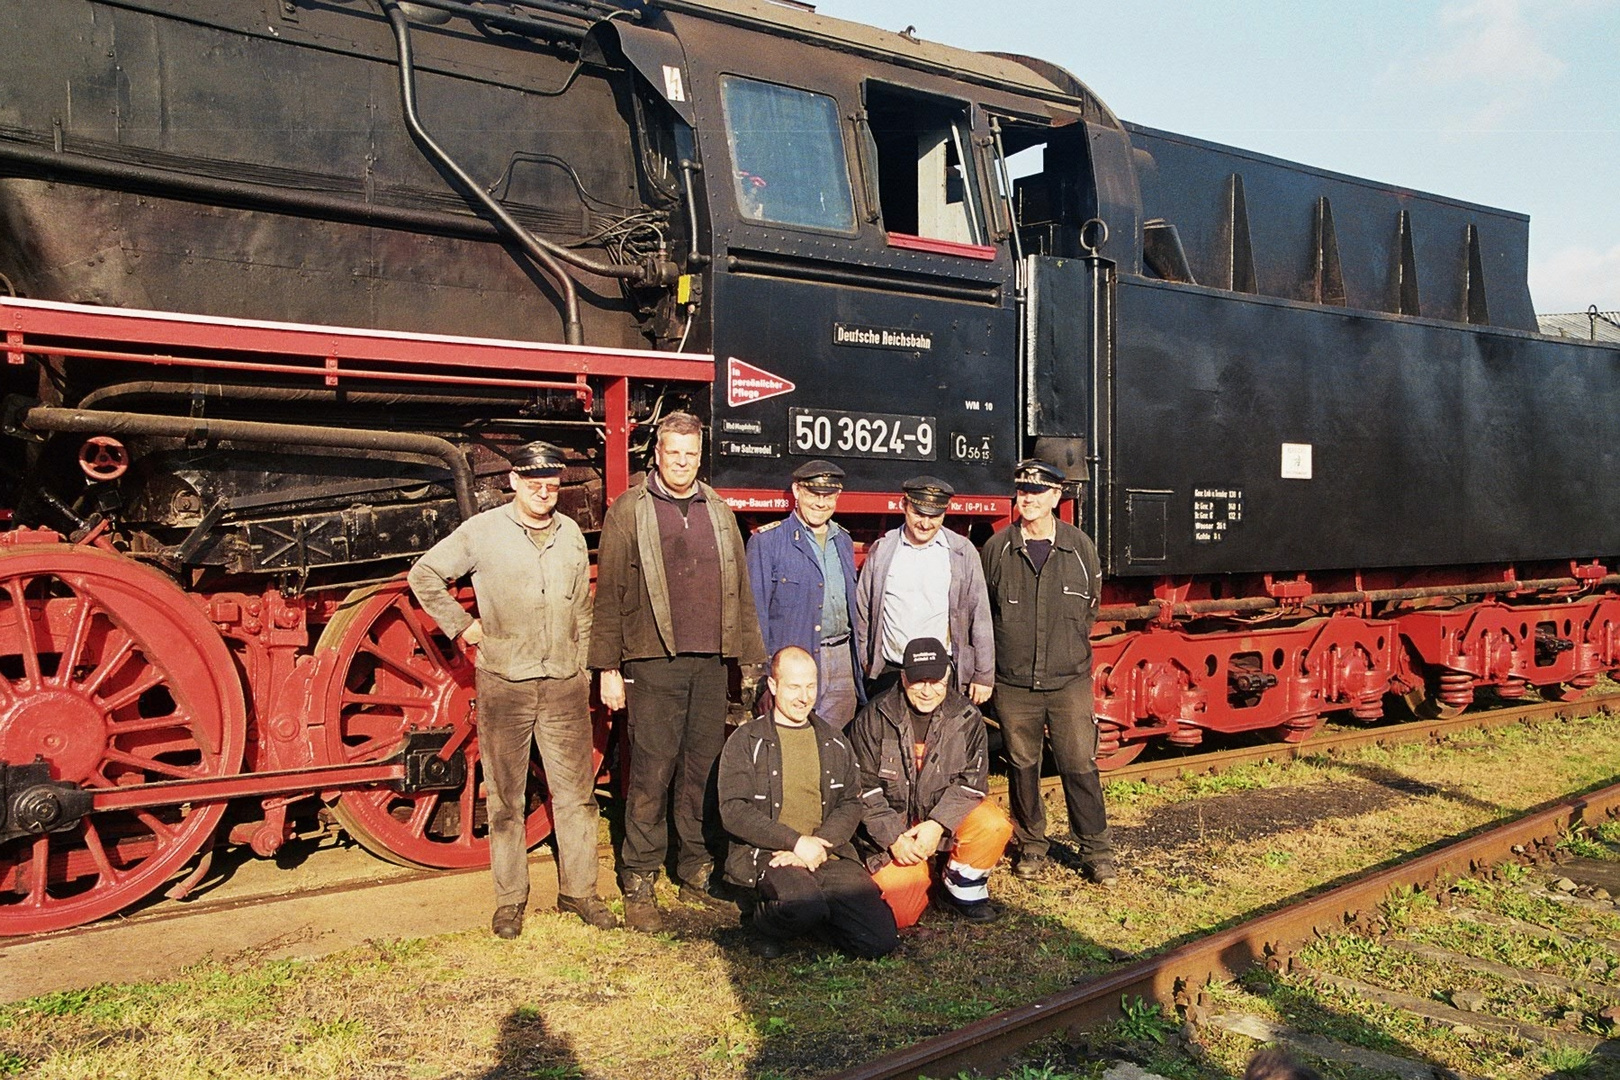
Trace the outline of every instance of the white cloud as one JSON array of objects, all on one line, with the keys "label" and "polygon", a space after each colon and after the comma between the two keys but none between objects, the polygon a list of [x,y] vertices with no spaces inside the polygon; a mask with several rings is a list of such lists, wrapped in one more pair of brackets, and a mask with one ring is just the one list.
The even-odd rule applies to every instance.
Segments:
[{"label": "white cloud", "polygon": [[1536,311],[1547,313],[1584,311],[1591,303],[1606,311],[1620,311],[1620,242],[1604,250],[1587,247],[1565,247],[1540,257],[1533,257],[1529,269],[1529,283]]},{"label": "white cloud", "polygon": [[1440,96],[1441,127],[1458,131],[1498,130],[1517,126],[1566,73],[1567,65],[1552,49],[1570,21],[1590,5],[1592,0],[1455,0],[1440,7],[1431,30],[1437,38],[1421,55],[1404,60],[1396,80],[1413,77]]},{"label": "white cloud", "polygon": [[[1560,6],[1543,0],[1533,4],[1527,0],[1463,0],[1443,6],[1437,17],[1451,43],[1430,58],[1421,69],[1429,82],[1484,82],[1508,92],[1525,85],[1551,82],[1563,73],[1565,65],[1537,40],[1549,10]],[[1538,17],[1534,22],[1527,16],[1533,11]]]}]

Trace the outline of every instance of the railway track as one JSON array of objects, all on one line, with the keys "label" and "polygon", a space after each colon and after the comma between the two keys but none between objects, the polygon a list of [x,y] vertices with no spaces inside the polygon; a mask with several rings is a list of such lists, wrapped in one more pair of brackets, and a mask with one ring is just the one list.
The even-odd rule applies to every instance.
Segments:
[{"label": "railway track", "polygon": [[[1487,731],[1520,723],[1536,723],[1575,718],[1620,709],[1620,693],[1593,693],[1575,702],[1542,702],[1471,711],[1453,718],[1408,721],[1319,732],[1307,741],[1296,743],[1269,742],[1253,746],[1226,749],[1134,762],[1104,773],[1105,782],[1128,780],[1160,782],[1188,774],[1214,774],[1242,765],[1334,754],[1370,745],[1398,745],[1442,740],[1473,729]],[[1060,779],[1053,777],[1043,780],[1043,787],[1060,791]]]},{"label": "railway track", "polygon": [[[1609,1058],[1620,1073],[1620,1042],[1578,1028],[1585,1015],[1572,1009],[1560,1027],[1490,1012],[1478,991],[1448,989],[1464,971],[1592,1002],[1610,1024],[1620,1019],[1620,914],[1605,884],[1620,894],[1620,863],[1582,859],[1544,876],[1563,888],[1539,886],[1523,866],[1550,863],[1553,848],[1570,830],[1620,818],[1620,785],[1612,785],[1544,808],[1144,960],[1139,961],[1058,994],[1015,1008],[837,1074],[838,1080],[885,1080],[975,1072],[991,1077],[1032,1044],[1053,1035],[1093,1032],[1122,1017],[1122,1004],[1134,998],[1175,1008],[1190,1029],[1233,1031],[1262,1042],[1280,1042],[1386,1074],[1417,1077],[1472,1075],[1403,1056],[1361,1049],[1255,1016],[1219,1012],[1205,989],[1262,970],[1323,989],[1349,1002],[1389,1007],[1454,1030],[1488,1034]],[[1387,899],[1414,890],[1428,896],[1442,917],[1574,951],[1615,958],[1592,962],[1591,971],[1575,977],[1498,964],[1404,937],[1380,909]],[[1313,943],[1329,942],[1328,951],[1352,936],[1366,943],[1351,950],[1421,960],[1443,973],[1427,988],[1393,987],[1317,968],[1309,955]],[[1609,926],[1589,933],[1573,933],[1475,908],[1466,901],[1475,888],[1445,888],[1453,880],[1487,881],[1495,877],[1530,900],[1590,911]],[[1583,878],[1593,899],[1572,895],[1581,886],[1565,874]]]}]

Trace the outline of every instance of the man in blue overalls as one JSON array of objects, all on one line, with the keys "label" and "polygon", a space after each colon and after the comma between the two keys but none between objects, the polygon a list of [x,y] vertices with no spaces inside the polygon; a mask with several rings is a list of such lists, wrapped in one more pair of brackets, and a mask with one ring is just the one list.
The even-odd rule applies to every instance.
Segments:
[{"label": "man in blue overalls", "polygon": [[767,653],[773,656],[784,647],[797,646],[812,654],[821,676],[815,712],[838,728],[848,723],[865,698],[861,679],[856,674],[853,622],[856,577],[853,544],[849,533],[832,520],[845,473],[839,466],[823,460],[811,460],[794,471],[792,489],[796,509],[786,518],[757,529],[747,543],[748,572]]}]

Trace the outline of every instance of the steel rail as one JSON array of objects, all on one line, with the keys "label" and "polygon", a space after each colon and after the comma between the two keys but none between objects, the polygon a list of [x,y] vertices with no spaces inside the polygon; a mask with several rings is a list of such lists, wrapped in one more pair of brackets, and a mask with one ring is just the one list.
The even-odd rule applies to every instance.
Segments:
[{"label": "steel rail", "polygon": [[[1545,702],[1483,710],[1448,719],[1402,721],[1374,727],[1321,734],[1300,743],[1270,742],[1254,746],[1199,753],[1177,758],[1134,762],[1101,774],[1104,783],[1128,780],[1159,782],[1187,775],[1213,774],[1243,765],[1295,760],[1375,745],[1396,745],[1434,740],[1472,729],[1487,730],[1517,723],[1576,718],[1602,711],[1620,711],[1620,693],[1593,694],[1574,702]],[[1060,790],[1061,777],[1043,778],[1043,788]]]},{"label": "steel rail", "polygon": [[1022,1048],[1056,1032],[1097,1026],[1119,1017],[1121,998],[1134,996],[1167,1004],[1189,1000],[1209,981],[1230,979],[1257,966],[1279,963],[1318,932],[1343,927],[1348,917],[1380,902],[1392,889],[1408,888],[1475,872],[1583,822],[1620,816],[1620,783],[1540,808],[1516,819],[1241,923],[1032,1003],[1003,1012],[838,1073],[837,1080],[897,1080],[925,1076],[952,1076],[975,1069],[990,1075]]}]

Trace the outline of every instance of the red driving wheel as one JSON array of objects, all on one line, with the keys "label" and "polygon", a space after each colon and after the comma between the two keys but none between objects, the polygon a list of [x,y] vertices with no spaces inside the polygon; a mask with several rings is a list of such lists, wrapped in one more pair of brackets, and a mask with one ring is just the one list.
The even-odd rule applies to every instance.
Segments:
[{"label": "red driving wheel", "polygon": [[[228,649],[201,609],[169,579],[131,560],[93,548],[48,543],[0,550],[0,761],[19,766],[44,758],[52,779],[97,789],[180,779],[233,775],[241,770],[246,728],[243,691]],[[209,841],[226,805],[222,802],[92,814],[64,832],[16,837],[0,844],[0,936],[34,933],[73,926],[116,912],[161,886]]]},{"label": "red driving wheel", "polygon": [[[402,579],[354,591],[325,630],[316,648],[336,653],[330,680],[322,692],[326,753],[330,763],[360,762],[389,756],[409,730],[451,728],[450,746],[464,749],[468,780],[459,790],[400,794],[386,787],[347,791],[334,804],[334,814],[351,835],[371,852],[398,864],[438,868],[476,867],[489,863],[487,827],[474,712],[474,671],[472,657],[455,646],[418,605]],[[531,758],[526,837],[530,847],[551,834],[552,822],[543,772],[536,752]],[[597,727],[593,765],[599,768],[605,748],[605,730]],[[471,590],[463,590],[462,602],[471,607]]]}]

